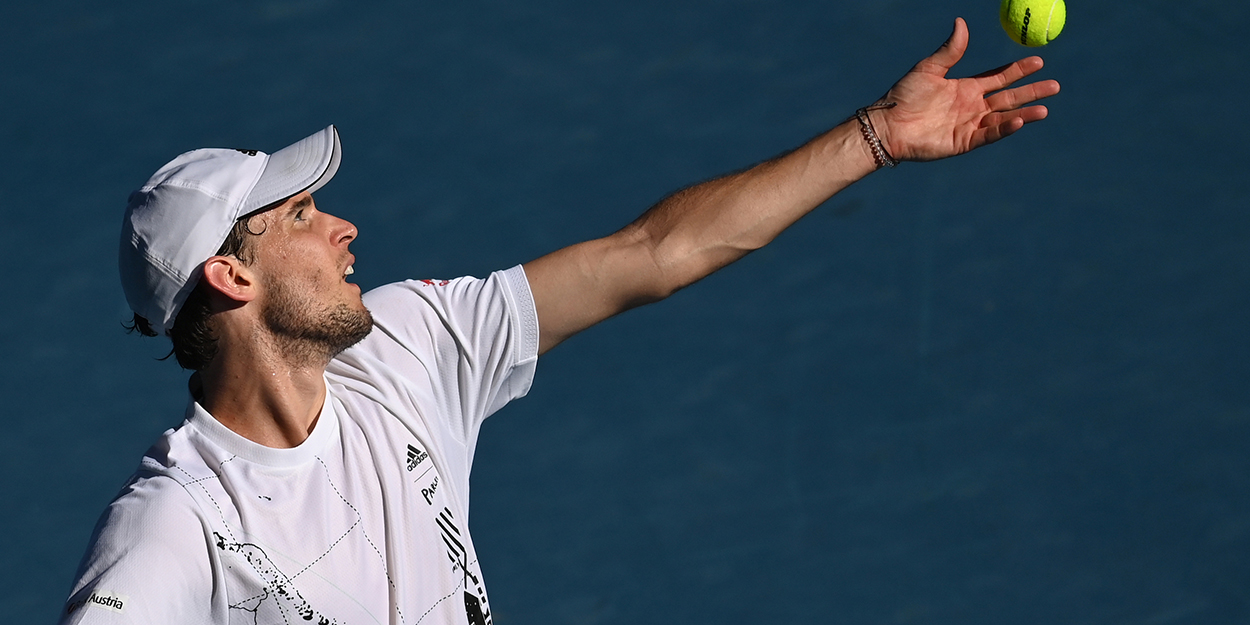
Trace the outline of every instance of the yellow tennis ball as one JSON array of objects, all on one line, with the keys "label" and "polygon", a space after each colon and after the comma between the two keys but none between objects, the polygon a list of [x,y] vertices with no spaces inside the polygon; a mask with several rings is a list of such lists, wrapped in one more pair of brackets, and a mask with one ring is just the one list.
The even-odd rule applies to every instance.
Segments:
[{"label": "yellow tennis ball", "polygon": [[1002,0],[1000,7],[1000,21],[1004,29],[1013,41],[1029,47],[1038,47],[1048,43],[1059,35],[1065,25],[1066,7],[1063,0]]}]

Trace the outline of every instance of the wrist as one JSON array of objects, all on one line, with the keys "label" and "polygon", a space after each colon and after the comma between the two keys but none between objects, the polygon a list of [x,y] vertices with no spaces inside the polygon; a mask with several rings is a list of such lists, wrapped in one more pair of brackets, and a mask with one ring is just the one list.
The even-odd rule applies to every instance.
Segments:
[{"label": "wrist", "polygon": [[888,135],[882,131],[887,127],[884,121],[885,111],[894,107],[896,103],[891,102],[887,103],[877,103],[857,110],[855,116],[858,122],[860,133],[870,152],[878,168],[885,167],[895,167],[899,162],[889,150],[887,140]]}]

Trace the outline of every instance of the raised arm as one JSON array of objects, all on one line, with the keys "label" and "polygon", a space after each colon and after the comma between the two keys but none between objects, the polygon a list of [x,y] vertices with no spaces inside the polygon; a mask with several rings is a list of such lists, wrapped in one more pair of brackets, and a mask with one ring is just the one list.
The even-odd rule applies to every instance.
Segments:
[{"label": "raised arm", "polygon": [[[664,199],[627,227],[607,237],[573,245],[524,265],[536,301],[543,353],[583,329],[630,308],[661,299],[768,243],[787,227],[844,188],[880,167],[855,117],[791,152],[746,170],[689,187]],[[1052,80],[1005,88],[1042,68],[1042,59],[1033,56],[974,77],[948,80],[945,74],[960,60],[969,42],[965,21],[957,18],[953,34],[937,52],[920,62],[886,93],[880,103],[887,106],[866,113],[887,154],[899,160],[933,160],[960,154],[1000,139],[1047,115],[1046,107],[1025,105],[1058,92],[1059,84]]]}]

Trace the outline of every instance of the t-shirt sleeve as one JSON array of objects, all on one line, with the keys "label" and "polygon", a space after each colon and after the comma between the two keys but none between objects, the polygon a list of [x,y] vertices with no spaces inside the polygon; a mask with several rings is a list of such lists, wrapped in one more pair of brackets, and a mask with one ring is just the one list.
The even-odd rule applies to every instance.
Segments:
[{"label": "t-shirt sleeve", "polygon": [[75,586],[61,613],[60,624],[137,624],[208,623],[212,612],[213,577],[210,567],[211,552],[205,527],[197,514],[195,505],[181,486],[166,478],[148,476],[134,478],[106,510],[98,522],[79,570]]},{"label": "t-shirt sleeve", "polygon": [[[467,277],[450,280],[412,280],[380,287],[366,294],[364,300],[374,317],[375,329],[365,341],[341,355],[335,372],[365,374],[372,385],[385,385],[389,372],[416,383],[413,388],[431,388],[440,406],[439,412],[463,441],[473,438],[482,420],[512,400],[525,395],[530,388],[537,359],[538,325],[533,299],[523,269],[519,266],[493,273],[486,279]],[[387,365],[385,373],[373,369],[367,361],[373,357]]]}]

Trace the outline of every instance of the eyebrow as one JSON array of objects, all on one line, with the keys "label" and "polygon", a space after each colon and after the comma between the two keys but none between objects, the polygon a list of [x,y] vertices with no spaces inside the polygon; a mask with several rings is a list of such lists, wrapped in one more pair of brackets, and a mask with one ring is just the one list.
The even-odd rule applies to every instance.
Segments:
[{"label": "eyebrow", "polygon": [[313,201],[310,196],[307,196],[297,202],[289,206],[286,212],[287,214],[310,207]]}]

